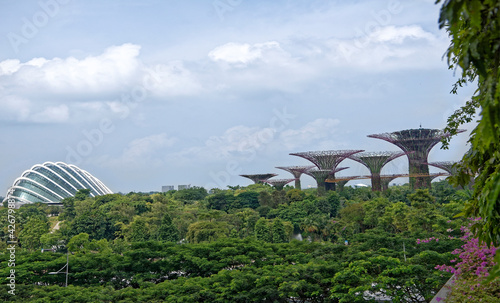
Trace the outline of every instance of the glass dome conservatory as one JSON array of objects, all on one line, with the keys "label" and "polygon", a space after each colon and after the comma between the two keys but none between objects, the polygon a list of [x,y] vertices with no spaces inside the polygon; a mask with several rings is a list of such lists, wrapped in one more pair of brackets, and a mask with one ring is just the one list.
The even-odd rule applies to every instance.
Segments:
[{"label": "glass dome conservatory", "polygon": [[81,169],[74,165],[68,164],[61,162],[46,162],[44,163],[35,165],[22,173],[21,177],[17,178],[9,190],[4,201],[8,199],[13,199],[17,205],[40,202],[45,203],[55,203],[60,201],[65,198],[74,196],[77,191],[81,189],[89,189],[91,197],[113,193],[99,180],[86,171]]}]

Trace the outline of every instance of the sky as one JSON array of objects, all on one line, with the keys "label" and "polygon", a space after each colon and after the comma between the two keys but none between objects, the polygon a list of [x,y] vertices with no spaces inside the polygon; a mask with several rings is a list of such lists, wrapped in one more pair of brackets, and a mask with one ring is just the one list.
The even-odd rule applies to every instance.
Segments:
[{"label": "sky", "polygon": [[[115,192],[161,191],[161,186],[187,184],[209,188],[252,184],[239,174],[277,173],[280,179],[293,176],[275,166],[309,165],[308,160],[288,155],[294,152],[354,149],[373,151],[399,150],[395,145],[366,135],[416,128],[444,128],[448,116],[473,95],[474,85],[462,88],[457,95],[449,94],[460,72],[448,69],[445,54],[450,41],[446,31],[438,28],[439,6],[432,0],[274,1],[224,0],[192,1],[129,0],[111,1],[40,0],[34,1],[0,0],[0,168],[0,196],[26,170],[36,164],[59,161],[74,164],[94,175]],[[439,143],[431,152],[428,161],[458,161],[468,148],[467,138],[474,125],[466,125],[467,132],[454,137],[448,150],[442,150]],[[339,165],[350,167],[338,174],[346,176],[368,174],[368,170],[357,162],[346,160]],[[386,165],[382,173],[404,173],[408,168],[406,158],[400,158]],[[303,187],[316,185],[310,176],[302,176]],[[349,182],[369,184],[368,180]],[[404,184],[405,178],[394,180]]]}]

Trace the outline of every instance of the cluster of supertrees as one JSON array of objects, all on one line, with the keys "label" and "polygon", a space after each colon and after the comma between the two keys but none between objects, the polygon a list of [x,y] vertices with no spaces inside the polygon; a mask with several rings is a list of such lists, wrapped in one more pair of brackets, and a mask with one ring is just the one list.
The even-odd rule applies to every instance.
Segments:
[{"label": "cluster of supertrees", "polygon": [[[301,189],[300,178],[302,174],[308,174],[316,180],[318,193],[322,194],[326,191],[337,189],[342,190],[344,185],[350,180],[370,178],[372,191],[382,191],[388,188],[389,183],[397,177],[409,177],[411,189],[430,188],[432,179],[441,176],[454,175],[454,162],[428,162],[428,156],[431,149],[445,137],[451,135],[439,129],[429,129],[419,128],[379,134],[367,135],[371,138],[381,139],[394,144],[403,150],[399,152],[391,151],[369,152],[362,150],[331,150],[290,153],[290,155],[304,158],[315,164],[308,166],[297,166],[275,167],[291,173],[294,178],[286,179],[270,179],[278,175],[271,173],[263,174],[239,175],[252,180],[256,183],[267,183],[272,185],[280,191],[288,183],[295,181],[295,188]],[[370,176],[353,176],[336,178],[334,174],[349,167],[338,167],[344,159],[350,159],[358,162],[369,168]],[[408,174],[400,174],[382,175],[381,170],[389,162],[404,155],[408,156],[409,170]],[[429,165],[434,166],[446,171],[442,173],[429,173]],[[464,132],[464,129],[457,132]]]}]

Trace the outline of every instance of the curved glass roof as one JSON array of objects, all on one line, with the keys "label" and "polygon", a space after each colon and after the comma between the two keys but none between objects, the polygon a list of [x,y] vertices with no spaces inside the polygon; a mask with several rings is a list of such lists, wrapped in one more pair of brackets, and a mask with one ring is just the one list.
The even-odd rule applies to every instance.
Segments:
[{"label": "curved glass roof", "polygon": [[91,197],[114,193],[99,180],[86,171],[81,169],[74,165],[69,165],[62,162],[47,162],[33,166],[28,170],[24,171],[20,177],[16,179],[11,187],[8,191],[5,200],[12,199],[19,205],[39,202],[46,203],[51,203],[58,202],[65,198],[74,196],[77,191],[81,189],[89,189]]}]

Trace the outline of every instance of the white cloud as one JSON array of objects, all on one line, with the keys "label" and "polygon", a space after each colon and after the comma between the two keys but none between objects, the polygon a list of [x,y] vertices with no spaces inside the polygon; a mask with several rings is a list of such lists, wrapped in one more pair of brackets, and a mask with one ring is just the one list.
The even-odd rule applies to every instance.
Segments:
[{"label": "white cloud", "polygon": [[[181,61],[172,61],[152,66],[145,66],[139,59],[140,46],[128,43],[122,45],[109,47],[100,54],[78,59],[74,57],[48,59],[44,58],[34,58],[26,62],[21,62],[16,59],[0,61],[0,97],[9,109],[10,120],[29,121],[28,117],[29,113],[38,112],[31,120],[39,122],[54,122],[74,121],[67,119],[69,111],[73,112],[78,121],[96,118],[107,113],[117,114],[121,117],[127,117],[138,104],[149,98],[180,96],[199,94],[202,89],[195,76]],[[6,115],[0,115],[0,119],[6,120]]]},{"label": "white cloud", "polygon": [[2,109],[0,112],[0,118],[5,120],[24,121],[28,119],[30,112],[30,101],[24,98],[17,96],[7,95],[9,96],[0,97],[0,104]]},{"label": "white cloud", "polygon": [[389,70],[442,68],[441,59],[443,53],[446,48],[448,41],[442,37],[438,37],[426,31],[421,27],[417,25],[410,25],[401,27],[391,26],[381,27],[374,31],[351,39],[337,40],[339,39],[330,39],[327,43],[330,50],[328,57],[332,64],[338,67],[362,69],[367,72],[376,72]]},{"label": "white cloud", "polygon": [[[164,176],[169,168],[165,166],[168,161],[164,156],[169,153],[169,149],[177,142],[176,138],[167,136],[165,133],[159,133],[131,140],[122,151],[112,154],[96,155],[88,160],[98,166],[105,168],[107,174],[111,175],[115,182],[132,178],[136,180],[149,180],[148,189],[153,184],[159,180],[158,176]],[[112,152],[117,152],[116,147]],[[153,175],[155,180],[150,180]]]},{"label": "white cloud", "polygon": [[0,62],[0,76],[5,75],[10,75],[16,72],[21,66],[20,61],[16,59],[9,59]]},{"label": "white cloud", "polygon": [[283,131],[280,135],[280,143],[288,149],[294,149],[298,147],[311,145],[322,146],[322,141],[328,141],[328,146],[331,142],[331,138],[337,130],[341,120],[328,118],[319,118],[310,122],[298,129],[290,129]]},{"label": "white cloud", "polygon": [[279,43],[275,41],[253,44],[243,43],[245,44],[231,42],[218,47],[211,51],[208,55],[211,60],[218,62],[218,61],[241,66],[244,66],[251,62],[258,60],[264,60],[266,56],[273,55],[273,53],[279,53],[285,56],[285,52],[281,48]]},{"label": "white cloud", "polygon": [[272,153],[282,153],[286,154],[297,148],[311,146],[322,148],[326,146],[330,149],[342,145],[332,140],[337,130],[340,123],[339,119],[332,119],[320,118],[306,124],[298,129],[288,129],[282,130],[269,127],[250,127],[242,125],[235,126],[228,129],[220,136],[212,136],[205,141],[204,145],[189,148],[178,154],[179,159],[186,158],[193,159],[193,158],[206,161],[231,160],[250,161],[254,160],[257,154]]},{"label": "white cloud", "polygon": [[275,130],[271,128],[248,127],[240,125],[227,129],[222,136],[214,136],[209,138],[206,142],[206,146],[211,150],[217,151],[219,155],[227,156],[228,154],[236,152],[243,153],[253,150],[257,150],[262,148],[274,139]]},{"label": "white cloud", "polygon": [[213,161],[234,159],[247,160],[255,155],[256,152],[264,149],[271,144],[274,139],[276,130],[269,128],[250,127],[239,125],[227,129],[221,136],[211,136],[200,146],[196,146],[188,148],[175,155],[179,161],[196,158],[200,160],[213,162]]},{"label": "white cloud", "polygon": [[140,64],[137,58],[141,46],[130,44],[124,44],[120,46],[112,46],[106,49],[101,55],[95,56],[89,56],[81,60],[73,57],[69,57],[65,59],[57,58],[48,60],[43,58],[37,58],[25,63],[19,63],[17,70],[11,65],[10,70],[16,70],[13,74],[17,83],[29,89],[35,88],[60,93],[100,93],[112,91],[116,89],[122,88],[131,83],[136,75]]},{"label": "white cloud", "polygon": [[67,105],[61,104],[61,105],[49,107],[38,113],[34,114],[30,119],[35,122],[46,123],[60,123],[68,121],[69,117],[69,109]]},{"label": "white cloud", "polygon": [[141,161],[141,159],[146,159],[152,156],[160,149],[171,146],[175,143],[176,139],[167,137],[166,133],[157,134],[148,136],[131,141],[128,146],[124,151],[121,158],[128,162]]},{"label": "white cloud", "polygon": [[165,64],[160,64],[150,68],[146,68],[144,74],[143,79],[141,84],[144,89],[152,91],[152,93],[158,96],[182,96],[198,94],[202,89],[202,88],[195,76],[190,70],[185,67],[183,61],[171,61]]},{"label": "white cloud", "polygon": [[399,44],[404,43],[405,39],[409,39],[416,40],[421,39],[430,41],[434,41],[435,37],[431,33],[424,31],[420,26],[413,25],[409,26],[405,26],[401,27],[389,26],[378,29],[380,30],[375,31],[369,35],[369,39],[374,42],[383,43],[390,43]]}]

